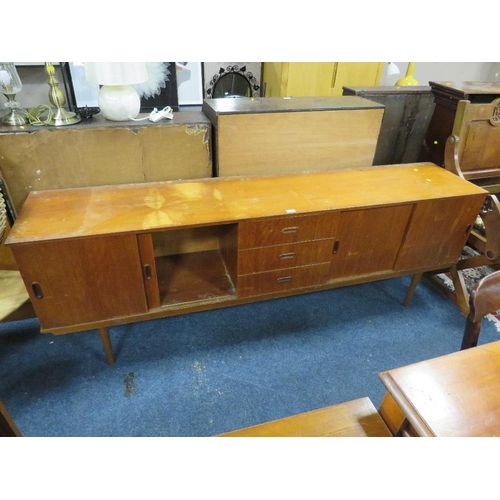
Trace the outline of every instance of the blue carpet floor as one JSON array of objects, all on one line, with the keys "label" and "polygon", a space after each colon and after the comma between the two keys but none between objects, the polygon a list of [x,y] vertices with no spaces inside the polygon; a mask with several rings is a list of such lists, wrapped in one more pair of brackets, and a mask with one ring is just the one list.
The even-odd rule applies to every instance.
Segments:
[{"label": "blue carpet floor", "polygon": [[[382,371],[459,350],[465,319],[456,307],[428,282],[421,282],[408,308],[401,305],[411,278],[403,277],[389,280],[211,311],[115,327],[110,330],[117,364],[108,366],[97,332],[93,331],[62,335],[40,334],[37,319],[0,324],[0,395],[24,436],[208,436],[365,396],[378,408],[385,390],[377,375]],[[480,344],[500,339],[494,324],[484,320]]]}]

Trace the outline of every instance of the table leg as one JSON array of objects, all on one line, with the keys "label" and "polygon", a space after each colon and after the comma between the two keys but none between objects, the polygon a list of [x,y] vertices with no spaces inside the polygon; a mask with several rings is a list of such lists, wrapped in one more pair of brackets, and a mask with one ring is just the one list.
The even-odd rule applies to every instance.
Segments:
[{"label": "table leg", "polygon": [[413,296],[415,290],[421,280],[423,273],[413,274],[412,280],[410,285],[403,303],[404,303],[404,306],[407,306]]},{"label": "table leg", "polygon": [[114,358],[111,341],[108,327],[104,327],[98,329],[99,334],[106,354],[107,360],[110,365],[114,365]]}]

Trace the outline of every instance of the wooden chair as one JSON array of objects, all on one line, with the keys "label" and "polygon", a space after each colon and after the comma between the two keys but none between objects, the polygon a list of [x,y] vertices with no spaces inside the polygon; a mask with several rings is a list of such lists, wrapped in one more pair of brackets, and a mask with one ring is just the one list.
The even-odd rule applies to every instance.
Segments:
[{"label": "wooden chair", "polygon": [[483,319],[487,314],[491,314],[500,309],[500,270],[486,276],[480,280],[471,292],[469,303],[470,311],[467,317],[466,324],[462,341],[461,350],[477,346],[479,336]]},{"label": "wooden chair", "polygon": [[[500,261],[500,205],[495,193],[500,192],[500,98],[490,103],[473,104],[466,100],[459,101],[453,127],[452,134],[448,139],[445,148],[444,168],[469,181],[481,186],[489,192],[478,218],[476,225],[470,231],[467,244],[477,254],[462,259],[450,268],[422,274],[414,275],[404,302],[407,306],[415,290],[423,275],[428,278],[451,298],[465,315],[469,315],[469,302],[467,290],[460,270],[485,266],[496,266]],[[435,275],[443,272],[449,272],[455,291],[450,291]]]}]

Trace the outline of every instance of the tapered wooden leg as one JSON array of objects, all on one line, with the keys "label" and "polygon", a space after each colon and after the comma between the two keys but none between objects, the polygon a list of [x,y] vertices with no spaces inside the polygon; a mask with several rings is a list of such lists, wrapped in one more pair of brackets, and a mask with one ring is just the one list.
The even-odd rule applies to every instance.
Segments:
[{"label": "tapered wooden leg", "polygon": [[456,302],[461,312],[467,317],[470,311],[468,301],[469,303],[469,295],[462,275],[457,269],[455,265],[450,268],[450,274],[455,290]]},{"label": "tapered wooden leg", "polygon": [[416,288],[421,280],[423,273],[417,273],[419,274],[414,274],[405,298],[403,303],[405,307],[406,306],[408,305],[413,295]]},{"label": "tapered wooden leg", "polygon": [[109,331],[108,327],[103,327],[98,330],[106,355],[108,363],[111,365],[114,365],[114,361],[115,363],[112,347]]}]

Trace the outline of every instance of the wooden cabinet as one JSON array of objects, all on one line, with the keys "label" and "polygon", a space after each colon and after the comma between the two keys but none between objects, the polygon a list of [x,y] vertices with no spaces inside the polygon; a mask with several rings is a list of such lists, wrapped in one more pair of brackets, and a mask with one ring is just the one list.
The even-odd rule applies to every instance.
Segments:
[{"label": "wooden cabinet", "polygon": [[6,242],[13,252],[44,332],[65,333],[237,304],[437,269],[457,261],[470,229],[487,195],[486,191],[433,164],[410,164],[333,171],[249,177],[238,177],[31,192]]},{"label": "wooden cabinet", "polygon": [[403,163],[410,163],[419,161],[423,143],[434,109],[434,97],[429,86],[373,86],[369,87],[343,87],[343,95],[347,96],[356,95],[384,105],[385,109],[373,163],[375,165],[381,165]]},{"label": "wooden cabinet", "polygon": [[325,170],[372,165],[384,109],[382,105],[357,96],[310,98],[306,97],[282,98],[271,98],[205,99],[202,109],[212,124],[212,149],[214,153],[214,170],[217,176],[254,175]]},{"label": "wooden cabinet", "polygon": [[74,125],[60,127],[50,126],[35,126],[11,127],[0,124],[0,150],[1,154],[0,173],[8,188],[13,207],[17,213],[31,190],[41,190],[162,181],[177,179],[192,179],[212,176],[212,158],[210,147],[211,123],[201,111],[183,111],[174,113],[174,119],[153,123],[148,120],[115,122],[107,120],[100,114]]},{"label": "wooden cabinet", "polygon": [[380,62],[264,62],[263,67],[263,85],[266,97],[305,96],[342,96],[342,87],[347,85],[354,86],[375,86],[380,84],[384,64]]},{"label": "wooden cabinet", "polygon": [[426,135],[420,158],[423,161],[430,161],[441,166],[444,166],[444,153],[446,141],[452,132],[457,110],[458,104],[460,100],[467,100],[474,104],[485,103],[490,103],[494,100],[500,97],[500,82],[436,82],[429,82],[434,96],[435,108]]},{"label": "wooden cabinet", "polygon": [[105,236],[83,239],[56,240],[30,243],[16,247],[15,256],[17,262],[23,269],[22,275],[31,298],[33,306],[43,328],[49,330],[64,326],[90,323],[116,317],[144,313],[148,310],[141,269],[137,240],[135,234]]}]

